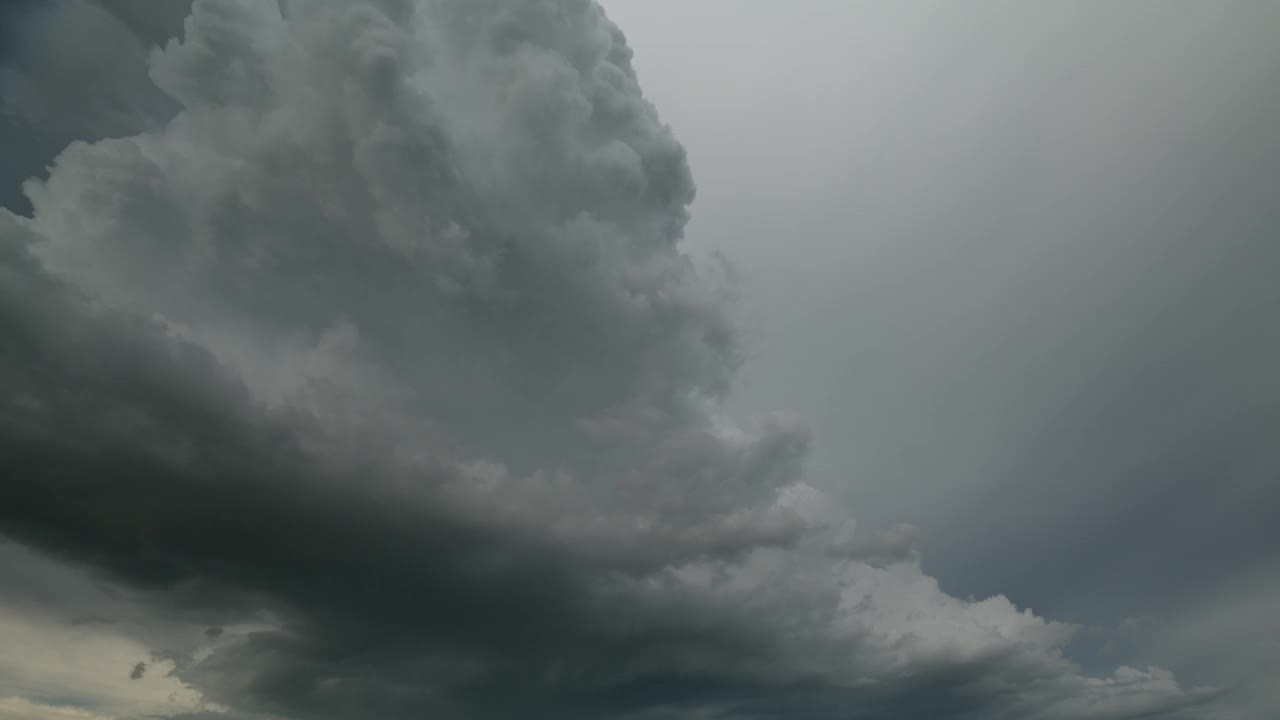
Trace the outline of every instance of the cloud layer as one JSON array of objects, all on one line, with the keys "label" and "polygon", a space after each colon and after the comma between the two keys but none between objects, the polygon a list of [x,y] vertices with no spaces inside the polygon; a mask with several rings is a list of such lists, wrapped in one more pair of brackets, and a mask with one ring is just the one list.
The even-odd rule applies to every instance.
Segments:
[{"label": "cloud layer", "polygon": [[[81,123],[109,122],[102,138],[68,145],[44,180],[26,184],[32,216],[0,216],[0,532],[99,575],[155,617],[191,627],[184,651],[159,653],[200,714],[230,718],[607,717],[1127,718],[1177,713],[1213,698],[1211,690],[1186,690],[1158,667],[1087,678],[1061,652],[1073,629],[1020,610],[1001,596],[973,602],[948,596],[914,563],[914,529],[864,534],[802,477],[809,430],[789,413],[738,420],[722,410],[740,355],[728,269],[684,254],[679,246],[694,188],[684,151],[641,92],[622,33],[586,0],[266,3],[255,0],[197,0],[178,37],[138,59],[136,42],[101,48],[129,78]],[[5,85],[6,112],[26,122],[73,115],[28,82]],[[117,8],[78,1],[41,21],[71,23],[110,16],[125,33],[140,33]],[[128,658],[118,673],[139,683],[163,680],[150,658]],[[30,683],[14,681],[0,713],[33,701]],[[30,78],[51,62],[33,55]]]}]

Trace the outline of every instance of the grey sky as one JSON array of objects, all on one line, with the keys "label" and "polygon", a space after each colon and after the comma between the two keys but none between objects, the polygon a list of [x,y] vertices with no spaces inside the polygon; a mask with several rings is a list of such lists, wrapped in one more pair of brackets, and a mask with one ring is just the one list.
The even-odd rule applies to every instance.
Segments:
[{"label": "grey sky", "polygon": [[[149,715],[244,720],[440,717],[811,718],[1251,718],[1276,703],[1280,588],[1277,382],[1280,150],[1275,131],[1278,8],[1252,3],[923,3],[624,0],[535,2],[273,3],[201,0],[183,27],[183,5],[77,0],[6,16],[3,74],[5,172],[0,219],[0,398],[0,534],[0,648],[0,708],[0,718]],[[72,140],[45,181],[14,190]]]},{"label": "grey sky", "polygon": [[738,402],[747,408],[785,405],[812,419],[816,429],[811,476],[842,493],[858,517],[870,522],[910,521],[924,528],[924,564],[959,595],[998,591],[1052,616],[1101,625],[1108,618],[1150,616],[1168,654],[1213,676],[1261,665],[1260,676],[1275,678],[1277,621],[1229,622],[1227,605],[1269,597],[1280,574],[1280,457],[1273,437],[1280,417],[1280,332],[1276,329],[1280,168],[1280,94],[1272,80],[1280,58],[1273,39],[1280,15],[1275,5],[1247,2],[1011,3],[687,3],[614,0],[607,4],[636,49],[646,88],[687,145],[700,187],[689,236],[698,245],[732,248],[756,331]]}]

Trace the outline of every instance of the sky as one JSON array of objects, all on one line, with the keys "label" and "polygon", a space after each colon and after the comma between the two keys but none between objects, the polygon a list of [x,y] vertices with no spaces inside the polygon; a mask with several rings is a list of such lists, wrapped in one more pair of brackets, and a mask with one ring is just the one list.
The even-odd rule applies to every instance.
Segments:
[{"label": "sky", "polygon": [[1280,705],[1280,450],[1271,437],[1280,425],[1280,283],[1280,134],[1278,5],[1228,0],[1106,3],[589,0],[194,1],[24,0],[0,8],[0,633],[0,720],[397,720],[401,718],[814,719],[1253,720]]}]

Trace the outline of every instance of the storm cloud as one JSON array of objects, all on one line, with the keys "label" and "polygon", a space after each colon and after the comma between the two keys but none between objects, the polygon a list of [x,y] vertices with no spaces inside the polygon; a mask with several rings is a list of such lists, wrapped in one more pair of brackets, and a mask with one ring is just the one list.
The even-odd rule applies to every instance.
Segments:
[{"label": "storm cloud", "polygon": [[[5,113],[19,126],[54,117],[80,138],[57,153],[46,176],[23,185],[30,214],[0,213],[0,533],[49,562],[90,574],[135,611],[190,637],[117,674],[157,683],[156,661],[195,699],[169,717],[282,718],[851,718],[1063,718],[1210,717],[1216,689],[1186,687],[1158,666],[1089,676],[1063,654],[1074,627],[1037,616],[1000,596],[966,600],[947,595],[919,566],[914,527],[867,531],[803,477],[811,429],[791,412],[738,419],[725,409],[743,354],[731,269],[681,249],[695,188],[684,149],[641,91],[624,35],[593,1],[276,2],[197,0],[172,39],[124,5],[83,1],[41,10],[38,23],[101,23],[130,41],[91,34],[113,84],[54,47],[21,50],[4,90]],[[91,694],[37,692],[15,671],[0,689],[15,703],[97,708]]]}]

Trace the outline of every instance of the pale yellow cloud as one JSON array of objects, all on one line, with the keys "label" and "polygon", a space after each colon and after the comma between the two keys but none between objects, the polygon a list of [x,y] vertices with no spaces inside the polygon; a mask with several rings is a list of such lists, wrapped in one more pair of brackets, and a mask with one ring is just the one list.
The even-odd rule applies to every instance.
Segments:
[{"label": "pale yellow cloud", "polygon": [[108,716],[102,715],[76,707],[47,705],[19,697],[0,698],[0,720],[111,720]]},{"label": "pale yellow cloud", "polygon": [[[51,617],[0,607],[0,704],[0,720],[93,720],[123,716],[164,715],[203,708],[200,693],[167,673],[174,668],[170,661],[153,661],[149,648],[107,625],[72,626]],[[131,678],[131,672],[140,661],[148,664],[141,677]],[[26,698],[57,699],[55,705],[34,702]]]}]

